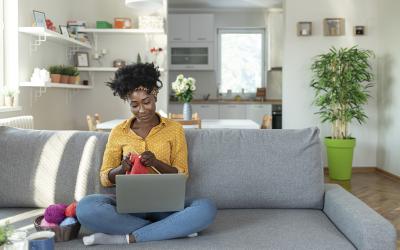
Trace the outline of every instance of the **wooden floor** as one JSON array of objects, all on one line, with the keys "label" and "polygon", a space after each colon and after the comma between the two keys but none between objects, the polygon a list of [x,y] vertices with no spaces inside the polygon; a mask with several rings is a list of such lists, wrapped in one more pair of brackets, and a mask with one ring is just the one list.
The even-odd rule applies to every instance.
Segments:
[{"label": "wooden floor", "polygon": [[326,175],[325,180],[329,183],[337,183],[355,195],[391,222],[397,228],[397,249],[400,249],[400,180],[394,180],[378,172],[373,173],[354,173],[351,181],[332,181]]}]

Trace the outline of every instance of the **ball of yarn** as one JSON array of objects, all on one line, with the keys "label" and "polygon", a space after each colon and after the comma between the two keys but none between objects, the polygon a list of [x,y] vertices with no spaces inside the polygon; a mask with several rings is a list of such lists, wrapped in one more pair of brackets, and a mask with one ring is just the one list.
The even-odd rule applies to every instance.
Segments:
[{"label": "ball of yarn", "polygon": [[42,227],[51,228],[58,227],[58,225],[54,223],[51,223],[47,222],[45,218],[44,217],[41,221],[40,226]]},{"label": "ball of yarn", "polygon": [[73,217],[69,217],[65,218],[61,223],[60,226],[63,227],[75,224],[76,222],[77,224],[77,220]]},{"label": "ball of yarn", "polygon": [[76,217],[76,207],[77,203],[75,202],[74,202],[68,206],[65,211],[65,215],[68,217]]},{"label": "ball of yarn", "polygon": [[65,216],[65,210],[67,206],[68,205],[62,204],[53,204],[55,205],[51,205],[45,210],[44,217],[47,222],[59,224],[60,222],[64,220]]}]

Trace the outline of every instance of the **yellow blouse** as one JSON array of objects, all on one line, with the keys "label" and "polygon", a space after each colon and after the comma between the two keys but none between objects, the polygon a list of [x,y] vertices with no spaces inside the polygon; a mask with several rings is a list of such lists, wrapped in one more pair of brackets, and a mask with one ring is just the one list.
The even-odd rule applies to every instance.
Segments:
[{"label": "yellow blouse", "polygon": [[[145,139],[139,136],[129,128],[135,118],[133,117],[125,121],[113,128],[109,136],[103,158],[103,161],[100,172],[100,178],[101,184],[105,187],[113,186],[108,177],[109,171],[119,166],[124,156],[125,156],[130,152],[134,153],[135,151],[140,154],[148,150],[154,153],[157,159],[173,167],[177,168],[179,173],[183,173],[188,175],[187,152],[187,146],[184,131],[182,125],[169,119],[164,118],[157,114],[160,118],[161,123],[154,127],[153,127]],[[152,168],[148,168],[150,173],[154,174],[156,173]]]}]

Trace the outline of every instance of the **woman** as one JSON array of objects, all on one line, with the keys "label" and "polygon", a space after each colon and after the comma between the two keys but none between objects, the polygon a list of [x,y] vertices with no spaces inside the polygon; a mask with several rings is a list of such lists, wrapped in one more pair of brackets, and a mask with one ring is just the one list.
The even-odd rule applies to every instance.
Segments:
[{"label": "woman", "polygon": [[[151,174],[157,174],[182,173],[188,175],[187,154],[187,147],[183,129],[180,124],[162,117],[155,112],[158,91],[162,86],[158,69],[152,64],[143,64],[139,63],[122,68],[116,72],[114,80],[108,83],[114,94],[129,102],[133,117],[118,125],[111,131],[105,151],[102,166],[100,172],[100,181],[103,186],[110,187],[115,184],[116,175],[124,174],[132,168],[129,158],[130,154],[137,153],[141,155],[141,161]],[[184,210],[173,213],[158,213],[120,214],[116,212],[116,201],[113,195],[94,194],[85,197],[77,204],[77,216],[80,223],[89,229],[97,233],[83,238],[84,245],[103,244],[125,244],[158,240],[164,240],[192,235],[204,229],[213,222],[216,214],[216,208],[213,202],[207,199],[199,199],[186,202]]]}]

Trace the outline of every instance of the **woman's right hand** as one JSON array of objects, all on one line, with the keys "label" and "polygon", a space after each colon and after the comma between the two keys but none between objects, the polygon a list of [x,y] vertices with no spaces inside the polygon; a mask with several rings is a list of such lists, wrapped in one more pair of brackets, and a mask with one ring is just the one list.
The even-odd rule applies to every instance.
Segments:
[{"label": "woman's right hand", "polygon": [[131,153],[128,153],[128,155],[126,155],[123,159],[121,163],[121,166],[125,173],[131,171],[132,166],[130,158],[131,157]]}]

